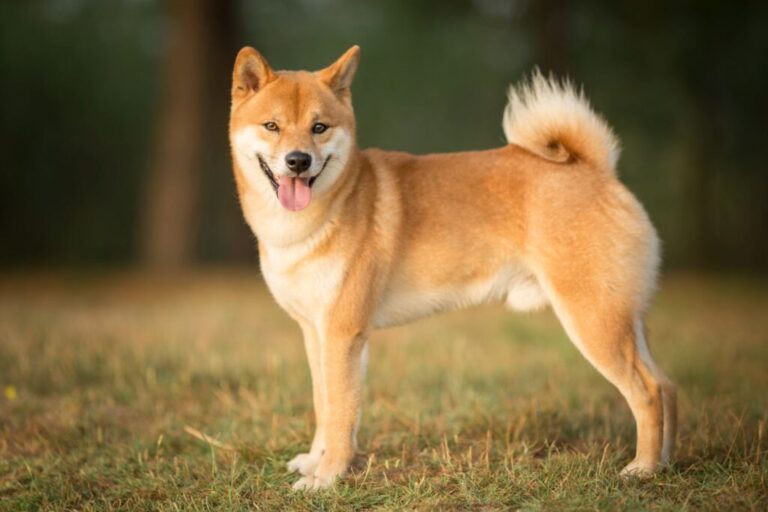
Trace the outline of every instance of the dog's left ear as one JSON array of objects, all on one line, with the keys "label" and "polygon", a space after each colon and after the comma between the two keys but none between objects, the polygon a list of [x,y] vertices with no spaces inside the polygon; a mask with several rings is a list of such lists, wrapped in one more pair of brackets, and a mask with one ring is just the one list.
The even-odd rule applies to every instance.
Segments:
[{"label": "dog's left ear", "polygon": [[360,47],[356,45],[346,51],[338,60],[328,67],[316,72],[317,77],[331,88],[341,99],[350,100],[350,88],[356,71],[360,53]]}]

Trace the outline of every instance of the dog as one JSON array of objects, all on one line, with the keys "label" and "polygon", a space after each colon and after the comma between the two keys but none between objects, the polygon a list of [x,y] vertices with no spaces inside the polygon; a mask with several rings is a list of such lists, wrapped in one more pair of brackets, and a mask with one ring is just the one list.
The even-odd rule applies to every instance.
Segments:
[{"label": "dog", "polygon": [[233,72],[229,133],[235,180],[244,217],[257,238],[262,274],[277,303],[298,323],[302,331],[312,377],[316,430],[309,450],[290,461],[287,468],[300,474],[294,489],[326,489],[347,472],[355,452],[369,337],[373,329],[400,324],[439,312],[488,303],[504,303],[513,310],[526,311],[551,306],[572,342],[592,365],[625,396],[638,427],[636,455],[620,474],[650,477],[671,459],[676,435],[676,390],[653,360],[647,344],[644,317],[656,285],[660,257],[658,237],[643,207],[616,177],[619,140],[573,84],[536,73],[511,89],[501,124],[508,144],[497,149],[423,156],[357,147],[351,87],[359,60],[359,47],[353,46],[329,67],[316,71],[275,71],[255,49],[245,46],[237,56]]}]

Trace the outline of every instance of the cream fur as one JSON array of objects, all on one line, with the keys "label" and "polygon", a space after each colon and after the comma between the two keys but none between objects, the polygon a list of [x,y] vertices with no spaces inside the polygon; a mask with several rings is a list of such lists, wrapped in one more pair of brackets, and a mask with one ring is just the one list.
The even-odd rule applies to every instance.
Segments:
[{"label": "cream fur", "polygon": [[434,314],[487,304],[503,302],[511,309],[518,311],[531,311],[546,307],[547,301],[536,281],[524,268],[510,265],[500,269],[495,275],[487,279],[464,283],[459,286],[438,287],[425,290],[411,288],[405,283],[396,283],[383,294],[381,301],[375,311],[373,322],[374,327],[380,328],[404,324]]},{"label": "cream fur", "polygon": [[546,78],[537,70],[532,75],[529,81],[510,87],[508,95],[508,104],[505,110],[502,125],[507,141],[512,144],[517,144],[534,152],[541,152],[542,156],[549,156],[550,151],[543,151],[554,143],[558,142],[570,145],[569,149],[601,168],[614,171],[620,154],[620,148],[618,140],[610,128],[601,117],[594,112],[582,91],[577,91],[571,82],[567,80],[559,81],[552,77]]}]

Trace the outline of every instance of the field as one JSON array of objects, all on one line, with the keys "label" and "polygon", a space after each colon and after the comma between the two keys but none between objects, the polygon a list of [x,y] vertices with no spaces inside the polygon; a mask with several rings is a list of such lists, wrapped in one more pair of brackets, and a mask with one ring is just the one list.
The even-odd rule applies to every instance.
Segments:
[{"label": "field", "polygon": [[678,454],[674,465],[648,482],[620,480],[618,472],[632,457],[635,427],[622,397],[594,371],[567,340],[550,312],[516,316],[497,307],[456,313],[377,333],[373,338],[359,451],[351,476],[333,490],[313,494],[293,493],[285,462],[308,446],[312,432],[310,382],[299,331],[272,301],[256,272],[223,271],[154,279],[138,274],[67,276],[20,275],[0,278],[0,510],[251,510],[441,509],[446,510],[548,509],[768,509],[768,282],[764,279],[676,276],[666,277],[650,318],[651,344],[657,360],[679,385],[681,418]]}]

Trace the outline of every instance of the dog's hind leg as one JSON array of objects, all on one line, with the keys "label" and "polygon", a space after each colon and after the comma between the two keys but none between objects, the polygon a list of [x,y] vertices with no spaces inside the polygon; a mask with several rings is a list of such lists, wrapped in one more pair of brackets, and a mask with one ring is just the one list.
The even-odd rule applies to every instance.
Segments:
[{"label": "dog's hind leg", "polygon": [[551,275],[547,286],[553,308],[570,338],[592,365],[621,392],[628,403],[635,418],[637,431],[637,446],[635,459],[622,470],[622,475],[648,477],[658,469],[659,465],[671,456],[675,433],[675,394],[673,385],[660,371],[652,360],[647,348],[640,314],[631,307],[632,300],[623,300],[609,287],[581,275],[577,283],[568,279],[559,280]]},{"label": "dog's hind leg", "polygon": [[661,456],[661,460],[662,464],[667,464],[671,462],[674,453],[677,431],[677,394],[675,385],[667,376],[656,364],[652,358],[647,343],[647,330],[641,319],[637,318],[635,324],[636,343],[643,359],[660,383],[662,391],[663,419],[663,440]]}]

